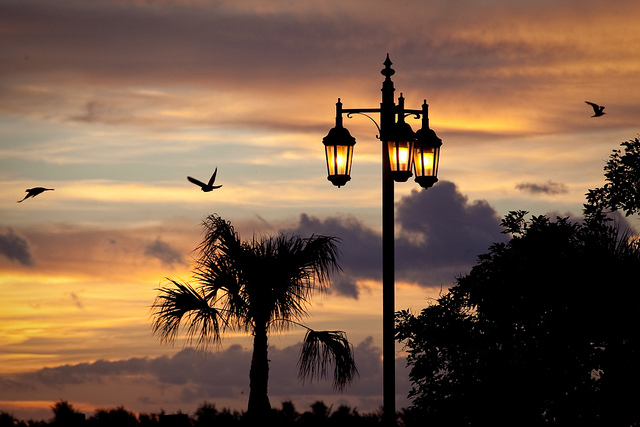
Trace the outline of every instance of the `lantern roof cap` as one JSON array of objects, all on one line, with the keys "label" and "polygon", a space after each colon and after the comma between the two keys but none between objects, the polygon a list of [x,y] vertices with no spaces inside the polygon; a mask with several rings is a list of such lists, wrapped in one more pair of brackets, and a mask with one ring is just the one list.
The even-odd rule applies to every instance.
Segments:
[{"label": "lantern roof cap", "polygon": [[440,147],[442,144],[442,139],[437,136],[434,130],[427,128],[423,127],[415,132],[416,141],[420,144],[435,147]]},{"label": "lantern roof cap", "polygon": [[325,146],[332,145],[355,145],[356,141],[354,137],[351,135],[347,129],[338,125],[331,129],[330,129],[329,133],[323,138],[323,143]]}]

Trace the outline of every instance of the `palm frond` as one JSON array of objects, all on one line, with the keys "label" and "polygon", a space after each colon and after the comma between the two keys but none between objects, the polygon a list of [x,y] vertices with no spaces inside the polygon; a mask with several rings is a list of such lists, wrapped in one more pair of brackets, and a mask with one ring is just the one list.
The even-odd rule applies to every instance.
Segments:
[{"label": "palm frond", "polygon": [[220,341],[221,335],[221,324],[226,327],[226,321],[217,308],[210,304],[206,296],[200,293],[187,283],[182,283],[172,279],[167,279],[174,287],[163,287],[156,290],[160,291],[151,307],[153,320],[152,330],[154,334],[158,336],[161,341],[174,342],[182,325],[185,325],[188,342],[196,341],[198,347],[206,348],[209,343],[216,343]]},{"label": "palm frond", "polygon": [[327,283],[332,272],[341,270],[338,262],[339,252],[337,246],[339,238],[321,235],[313,235],[305,240],[305,245],[303,255],[307,258],[306,263],[313,274],[322,285]]},{"label": "palm frond", "polygon": [[308,329],[302,345],[300,357],[298,363],[300,379],[326,378],[333,365],[333,387],[338,390],[342,390],[349,384],[353,382],[358,373],[350,344],[347,339],[345,333],[341,331],[316,331]]},{"label": "palm frond", "polygon": [[250,249],[247,244],[242,242],[230,222],[226,221],[216,215],[210,215],[203,222],[205,237],[196,249],[198,253],[194,270],[194,278],[206,295],[219,295],[218,301],[220,309],[224,312],[227,322],[250,331],[251,325],[251,320],[248,315],[249,303],[245,287],[245,273],[253,268]]},{"label": "palm frond", "polygon": [[[268,282],[271,294],[271,301],[272,319],[278,318],[299,320],[307,315],[308,304],[314,291],[324,292],[328,286],[331,273],[340,269],[338,262],[337,238],[322,236],[313,236],[306,238],[281,234],[276,237],[263,239],[259,242],[253,241],[254,247],[258,246],[261,258],[269,260],[265,267],[264,277],[260,282]],[[287,327],[283,323],[280,327]]]}]

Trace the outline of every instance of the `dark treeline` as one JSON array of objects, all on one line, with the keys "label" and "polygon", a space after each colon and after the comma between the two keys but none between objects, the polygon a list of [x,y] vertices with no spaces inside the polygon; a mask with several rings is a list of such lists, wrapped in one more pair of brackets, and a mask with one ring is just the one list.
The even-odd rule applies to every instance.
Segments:
[{"label": "dark treeline", "polygon": [[[121,406],[113,409],[98,409],[90,416],[78,411],[69,402],[61,401],[52,406],[53,416],[50,420],[19,420],[10,413],[0,410],[0,427],[209,427],[246,426],[250,425],[245,412],[227,409],[218,409],[215,404],[203,403],[192,415],[184,413],[167,414],[163,411],[156,413],[141,413],[137,415]],[[260,425],[297,426],[337,426],[362,427],[382,425],[382,409],[368,413],[359,413],[357,409],[344,405],[334,408],[318,401],[311,405],[309,410],[299,413],[291,401],[284,401],[280,409],[272,409],[269,419]],[[398,413],[398,425],[407,425],[406,414]]]}]

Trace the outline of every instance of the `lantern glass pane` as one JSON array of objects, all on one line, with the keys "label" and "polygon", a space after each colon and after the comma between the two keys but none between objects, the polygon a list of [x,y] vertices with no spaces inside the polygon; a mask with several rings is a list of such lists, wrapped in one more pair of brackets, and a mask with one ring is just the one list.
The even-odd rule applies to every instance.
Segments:
[{"label": "lantern glass pane", "polygon": [[413,157],[412,146],[412,142],[406,141],[396,142],[391,140],[388,144],[390,162],[392,171],[410,171]]},{"label": "lantern glass pane", "polygon": [[328,145],[326,148],[326,153],[328,172],[329,175],[350,175],[352,155],[353,155],[353,146],[343,145]]},{"label": "lantern glass pane", "polygon": [[414,164],[416,176],[436,176],[438,167],[439,155],[439,147],[416,147],[415,152]]},{"label": "lantern glass pane", "polygon": [[433,176],[437,176],[438,170],[439,161],[439,157],[440,147],[437,147],[435,148],[434,149],[433,171]]}]

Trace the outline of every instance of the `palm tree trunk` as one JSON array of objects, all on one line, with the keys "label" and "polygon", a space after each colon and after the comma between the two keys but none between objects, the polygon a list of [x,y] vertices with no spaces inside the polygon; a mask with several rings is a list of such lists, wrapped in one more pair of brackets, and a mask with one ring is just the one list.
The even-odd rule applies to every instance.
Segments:
[{"label": "palm tree trunk", "polygon": [[254,332],[253,352],[250,371],[250,390],[248,406],[248,414],[251,419],[259,419],[266,420],[269,414],[271,408],[268,396],[268,383],[269,369],[268,350],[267,325],[267,321],[256,321]]}]

